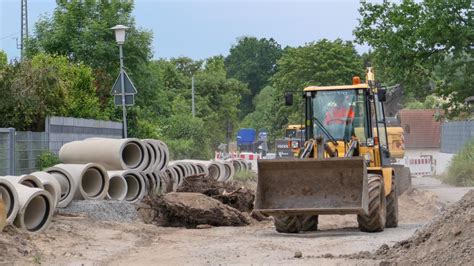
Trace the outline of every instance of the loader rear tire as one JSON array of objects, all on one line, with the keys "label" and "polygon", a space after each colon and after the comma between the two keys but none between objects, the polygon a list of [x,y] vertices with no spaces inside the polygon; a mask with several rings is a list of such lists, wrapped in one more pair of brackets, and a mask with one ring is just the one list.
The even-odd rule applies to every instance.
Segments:
[{"label": "loader rear tire", "polygon": [[358,215],[357,217],[359,229],[364,232],[379,232],[384,230],[386,221],[386,200],[384,191],[383,180],[380,175],[374,175],[368,174],[368,189],[369,209],[368,215]]},{"label": "loader rear tire", "polygon": [[398,215],[399,217],[398,208],[398,194],[397,187],[393,181],[392,183],[392,189],[390,193],[387,197],[386,200],[387,207],[386,208],[386,222],[385,227],[388,228],[393,228],[398,227]]},{"label": "loader rear tire", "polygon": [[300,216],[299,216],[301,227],[301,231],[317,231],[318,225],[318,215],[302,215]]},{"label": "loader rear tire", "polygon": [[282,233],[299,233],[301,230],[301,225],[299,216],[294,215],[292,216],[273,216],[274,220],[274,224],[277,232]]}]

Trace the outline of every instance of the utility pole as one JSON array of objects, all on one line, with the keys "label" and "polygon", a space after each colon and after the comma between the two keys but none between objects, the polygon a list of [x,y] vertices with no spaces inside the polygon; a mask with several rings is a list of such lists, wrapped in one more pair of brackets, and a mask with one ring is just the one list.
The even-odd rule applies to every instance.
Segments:
[{"label": "utility pole", "polygon": [[195,95],[194,80],[194,76],[192,76],[192,114],[194,118],[195,116]]},{"label": "utility pole", "polygon": [[20,44],[17,44],[17,48],[22,50],[21,51],[21,58],[23,58],[25,45],[28,40],[28,15],[27,0],[21,0],[21,29]]},{"label": "utility pole", "polygon": [[119,44],[120,67],[121,80],[122,100],[123,121],[123,138],[127,138],[127,121],[126,117],[127,115],[125,97],[125,88],[124,84],[125,84],[124,80],[123,63],[123,44]]}]

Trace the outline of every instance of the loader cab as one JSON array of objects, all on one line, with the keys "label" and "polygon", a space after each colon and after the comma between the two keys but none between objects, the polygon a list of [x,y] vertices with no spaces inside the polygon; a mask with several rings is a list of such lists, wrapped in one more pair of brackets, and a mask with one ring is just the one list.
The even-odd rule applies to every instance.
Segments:
[{"label": "loader cab", "polygon": [[[336,157],[344,157],[348,148],[353,140],[357,140],[358,145],[356,155],[363,156],[371,160],[369,166],[378,167],[385,165],[390,165],[390,154],[388,148],[387,133],[383,105],[384,97],[379,97],[378,90],[383,94],[382,89],[373,88],[367,84],[360,84],[340,86],[325,86],[323,87],[311,86],[304,89],[305,107],[305,118],[307,129],[304,136],[306,140],[319,138],[323,138],[325,143],[336,151]],[[333,157],[326,153],[325,157]]]}]

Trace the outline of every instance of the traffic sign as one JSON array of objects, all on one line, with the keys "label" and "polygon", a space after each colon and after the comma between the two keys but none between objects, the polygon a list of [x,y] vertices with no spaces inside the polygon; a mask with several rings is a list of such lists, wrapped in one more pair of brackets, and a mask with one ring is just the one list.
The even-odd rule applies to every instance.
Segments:
[{"label": "traffic sign", "polygon": [[[126,94],[125,97],[125,105],[128,106],[133,106],[134,104],[134,94]],[[121,106],[122,104],[122,95],[114,95],[114,102],[116,106]]]},{"label": "traffic sign", "polygon": [[125,94],[135,94],[138,92],[137,91],[131,80],[128,75],[124,70],[122,73],[119,74],[113,86],[111,91],[111,95],[120,95],[122,94],[121,81],[121,76],[123,72],[124,75],[124,86]]}]

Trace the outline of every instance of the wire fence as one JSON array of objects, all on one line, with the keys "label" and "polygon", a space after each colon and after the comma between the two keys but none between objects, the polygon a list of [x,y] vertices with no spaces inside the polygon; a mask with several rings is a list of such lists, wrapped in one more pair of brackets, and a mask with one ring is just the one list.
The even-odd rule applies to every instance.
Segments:
[{"label": "wire fence", "polygon": [[28,174],[38,170],[38,158],[44,151],[50,151],[57,154],[62,146],[66,143],[77,140],[81,140],[92,137],[122,138],[122,124],[117,122],[61,117],[51,117],[46,120],[46,132],[17,131],[13,128],[0,128],[0,176],[7,175],[17,175]]}]

